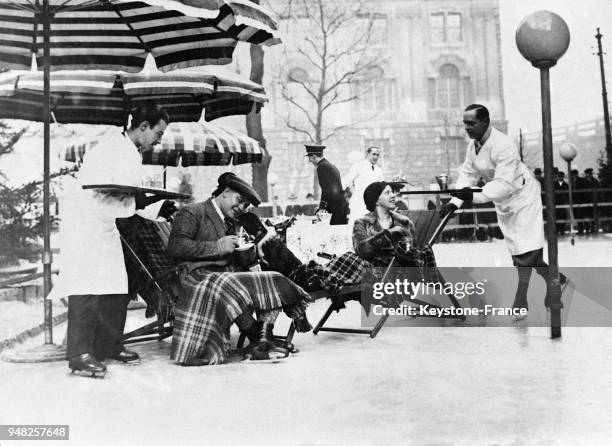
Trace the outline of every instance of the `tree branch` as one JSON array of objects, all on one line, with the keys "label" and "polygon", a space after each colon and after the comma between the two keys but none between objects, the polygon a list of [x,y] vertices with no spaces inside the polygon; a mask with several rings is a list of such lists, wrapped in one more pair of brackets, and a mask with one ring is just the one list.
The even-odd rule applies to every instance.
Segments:
[{"label": "tree branch", "polygon": [[293,124],[287,119],[285,123],[288,128],[297,132],[307,135],[311,142],[315,142],[314,138],[313,137],[310,132],[297,126]]},{"label": "tree branch", "polygon": [[313,59],[312,56],[302,49],[298,47],[297,52],[303,56],[313,65],[318,69],[320,70],[322,68],[320,64]]},{"label": "tree branch", "polygon": [[306,108],[306,107],[298,103],[294,98],[290,96],[285,94],[285,92],[281,92],[284,99],[288,102],[292,104],[302,112],[305,116],[311,125],[311,126],[315,127],[315,123],[309,112]]}]

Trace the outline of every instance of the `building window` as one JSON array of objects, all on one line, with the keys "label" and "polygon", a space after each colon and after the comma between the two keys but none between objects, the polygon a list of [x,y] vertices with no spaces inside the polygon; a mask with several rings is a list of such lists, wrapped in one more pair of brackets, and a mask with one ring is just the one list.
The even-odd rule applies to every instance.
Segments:
[{"label": "building window", "polygon": [[372,23],[371,33],[370,38],[370,43],[373,45],[383,45],[388,43],[388,36],[387,32],[388,30],[387,23],[386,19],[375,18]]},{"label": "building window", "polygon": [[456,108],[461,106],[460,99],[460,81],[458,69],[454,65],[446,64],[440,68],[440,75],[437,84],[437,108]]},{"label": "building window", "polygon": [[368,13],[358,12],[355,14],[360,19],[357,27],[353,26],[351,30],[354,34],[354,36],[359,36],[364,35],[368,41],[368,45],[384,45],[388,44],[388,31],[387,18],[386,14],[367,12]]},{"label": "building window", "polygon": [[396,84],[394,79],[389,79],[384,76],[384,71],[379,67],[372,67],[357,81],[355,94],[357,98],[357,108],[361,111],[386,111],[395,109],[396,99]]},{"label": "building window", "polygon": [[439,12],[441,13],[434,13],[430,15],[430,25],[431,39],[432,43],[451,42],[458,42],[462,41],[462,27],[461,14],[455,13]]},{"label": "building window", "polygon": [[449,64],[443,64],[439,71],[438,78],[430,78],[428,81],[428,103],[430,108],[435,109],[455,109],[461,107],[469,98],[469,79],[466,79],[462,82],[459,71],[456,66]]}]

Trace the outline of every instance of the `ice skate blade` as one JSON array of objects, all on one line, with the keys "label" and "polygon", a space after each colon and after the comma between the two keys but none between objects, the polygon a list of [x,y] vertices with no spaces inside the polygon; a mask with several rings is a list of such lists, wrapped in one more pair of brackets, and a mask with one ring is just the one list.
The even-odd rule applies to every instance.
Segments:
[{"label": "ice skate blade", "polygon": [[265,359],[254,359],[253,355],[248,353],[244,355],[244,359],[239,362],[246,363],[254,363],[271,364],[283,362],[291,355],[278,352],[268,352],[269,358]]},{"label": "ice skate blade", "polygon": [[106,371],[102,372],[95,372],[72,369],[71,370],[71,375],[85,377],[97,379],[96,378],[104,379],[107,373]]},{"label": "ice skate blade", "polygon": [[528,315],[511,315],[510,318],[511,321],[515,323],[526,320],[528,317]]}]

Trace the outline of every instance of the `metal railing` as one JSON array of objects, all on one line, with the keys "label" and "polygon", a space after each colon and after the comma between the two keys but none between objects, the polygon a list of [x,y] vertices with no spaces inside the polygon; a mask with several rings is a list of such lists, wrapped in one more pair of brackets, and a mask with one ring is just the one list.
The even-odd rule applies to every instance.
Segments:
[{"label": "metal railing", "polygon": [[[593,232],[597,232],[601,229],[610,230],[612,224],[605,224],[612,221],[612,188],[594,188],[592,189],[580,189],[572,191],[573,203],[572,207],[575,216],[573,223],[592,223]],[[443,234],[449,235],[452,231],[470,229],[475,231],[480,228],[498,228],[498,224],[494,207],[491,203],[483,205],[474,205],[458,210],[455,216],[446,227]],[[555,208],[562,214],[557,214],[556,224],[568,224],[572,221],[569,217],[568,190],[556,190],[555,195],[557,204]],[[543,212],[547,208],[543,203]],[[546,226],[546,218],[543,222]],[[545,193],[541,192],[543,198]]]}]

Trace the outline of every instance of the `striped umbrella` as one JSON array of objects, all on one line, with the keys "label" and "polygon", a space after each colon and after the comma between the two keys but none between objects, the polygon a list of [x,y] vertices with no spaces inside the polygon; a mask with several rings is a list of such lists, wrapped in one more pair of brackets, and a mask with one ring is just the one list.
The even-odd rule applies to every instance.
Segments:
[{"label": "striped umbrella", "polygon": [[[143,164],[170,166],[178,166],[181,159],[184,167],[192,166],[219,165],[254,163],[261,163],[262,155],[261,149],[257,141],[236,131],[211,123],[170,123],[163,136],[161,144],[155,147],[153,151],[143,151]],[[81,162],[84,154],[104,139],[104,133],[86,141],[74,143],[62,149],[59,156],[63,160],[73,162]]]},{"label": "striped umbrella", "polygon": [[[166,74],[155,70],[138,73],[118,73],[103,71],[64,71],[54,73],[50,85],[51,112],[58,123],[73,123],[126,125],[128,113],[142,102],[152,100],[165,107],[173,122],[198,121],[204,107],[206,120],[251,112],[254,105],[258,110],[267,99],[263,87],[222,67],[208,66],[190,70],[179,70]],[[36,121],[43,121],[43,76],[39,73],[14,74],[6,73],[0,79],[0,118],[21,119]]]},{"label": "striped umbrella", "polygon": [[271,18],[271,13],[265,8],[249,0],[155,0],[151,3],[158,4],[166,8],[176,9],[190,16],[208,17],[219,28],[225,31],[238,40],[252,43],[268,45],[279,43],[277,23]]},{"label": "striped umbrella", "polygon": [[[30,69],[32,54],[44,72],[42,117],[44,122],[43,239],[44,294],[47,295],[51,287],[50,215],[49,198],[50,122],[50,71],[65,69],[109,69],[136,72],[142,70],[148,53],[154,57],[157,67],[164,72],[179,68],[209,64],[230,63],[236,39],[254,37],[269,41],[255,33],[230,35],[233,26],[253,25],[252,17],[248,17],[242,22],[236,19],[239,14],[237,6],[232,9],[232,0],[216,0],[217,21],[202,17],[187,17],[177,9],[166,9],[158,5],[165,5],[168,1],[155,0],[158,6],[139,1],[113,0],[0,0],[0,67],[16,69]],[[51,322],[52,318],[51,305],[45,299],[45,345],[52,345]],[[225,7],[225,13],[219,7]]]},{"label": "striped umbrella", "polygon": [[264,9],[247,0],[152,0],[148,2],[121,0],[1,0],[0,5],[0,65],[12,69],[30,69],[33,53],[39,67],[43,67],[44,23],[48,19],[50,50],[49,66],[52,70],[73,69],[103,69],[136,72],[142,70],[148,53],[152,54],[159,69],[164,72],[178,68],[208,64],[229,64],[237,40],[271,44],[280,42],[275,35],[276,25]]}]

